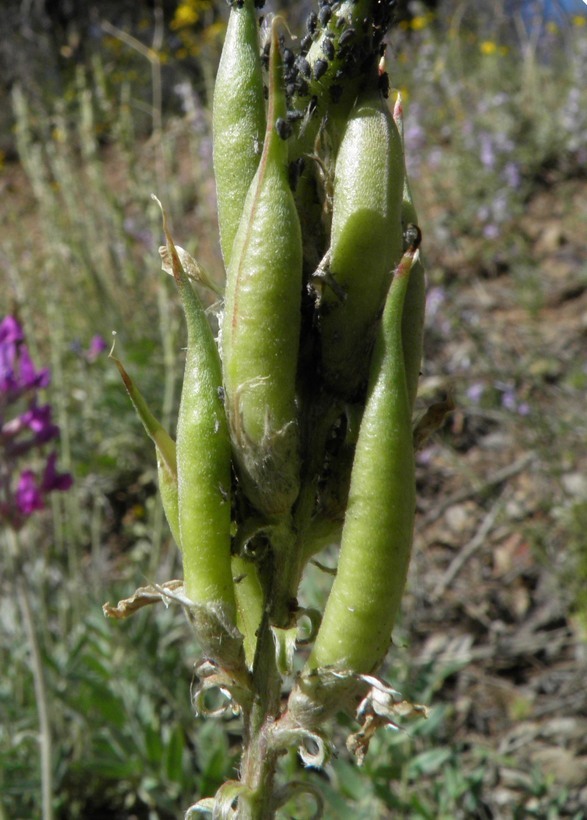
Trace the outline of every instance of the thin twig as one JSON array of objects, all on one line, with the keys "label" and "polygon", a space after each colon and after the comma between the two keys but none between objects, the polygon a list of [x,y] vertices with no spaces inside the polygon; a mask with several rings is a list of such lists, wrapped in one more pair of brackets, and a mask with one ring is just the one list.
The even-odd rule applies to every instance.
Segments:
[{"label": "thin twig", "polygon": [[439,582],[436,586],[433,592],[433,599],[437,599],[441,597],[465,564],[479,548],[481,548],[494,525],[497,517],[503,506],[503,499],[500,495],[484,518],[476,532],[469,542],[463,547],[455,557]]},{"label": "thin twig", "polygon": [[522,455],[519,459],[494,473],[483,483],[479,485],[473,483],[449,496],[422,516],[418,525],[420,529],[434,522],[449,508],[457,503],[461,503],[474,496],[479,495],[489,488],[505,481],[523,471],[536,457],[536,453],[530,452]]}]

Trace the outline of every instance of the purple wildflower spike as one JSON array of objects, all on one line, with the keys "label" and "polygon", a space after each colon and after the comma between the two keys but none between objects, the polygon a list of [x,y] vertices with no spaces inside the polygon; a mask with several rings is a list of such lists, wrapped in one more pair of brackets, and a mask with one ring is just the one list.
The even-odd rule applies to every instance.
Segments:
[{"label": "purple wildflower spike", "polygon": [[[47,443],[59,437],[59,427],[53,423],[51,405],[38,403],[39,391],[49,385],[51,376],[48,368],[37,369],[32,361],[21,325],[15,317],[8,315],[0,323],[0,519],[13,529],[20,529],[31,515],[45,508],[45,496],[52,491],[67,491],[74,481],[69,473],[59,473],[56,467],[57,453],[53,451],[39,467],[20,464],[24,456],[42,448]],[[6,411],[11,408],[10,418]]]}]

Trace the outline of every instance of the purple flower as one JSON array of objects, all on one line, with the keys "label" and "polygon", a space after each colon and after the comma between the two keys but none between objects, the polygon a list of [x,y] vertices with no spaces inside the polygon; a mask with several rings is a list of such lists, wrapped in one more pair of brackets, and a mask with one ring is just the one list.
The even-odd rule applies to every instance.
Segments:
[{"label": "purple flower", "polygon": [[24,415],[23,418],[28,428],[35,433],[35,437],[38,444],[44,443],[59,436],[59,426],[52,424],[52,409],[49,404],[38,407],[35,402]]},{"label": "purple flower", "polygon": [[514,412],[517,408],[517,403],[514,391],[511,387],[505,390],[502,395],[501,402],[503,407]]},{"label": "purple flower", "polygon": [[432,319],[439,313],[440,309],[446,300],[446,290],[440,286],[436,286],[429,289],[426,301],[426,316]]},{"label": "purple flower", "polygon": [[21,326],[13,316],[6,316],[0,324],[0,403],[9,404],[15,401],[24,393],[31,390],[40,389],[48,386],[50,382],[50,373],[49,369],[36,370],[31,359],[28,349],[24,341],[24,335]]},{"label": "purple flower", "polygon": [[496,158],[495,149],[491,135],[487,133],[482,133],[480,137],[480,158],[482,163],[485,168],[492,169],[495,167]]},{"label": "purple flower", "polygon": [[53,491],[66,491],[73,485],[73,479],[70,473],[60,473],[56,470],[57,452],[52,452],[48,457],[43,476],[41,488],[46,493]]},{"label": "purple flower", "polygon": [[50,382],[50,372],[48,368],[36,371],[29,354],[28,348],[23,344],[20,349],[19,353],[20,363],[20,384],[22,390],[46,388]]},{"label": "purple flower", "polygon": [[466,392],[466,396],[471,402],[478,405],[485,391],[485,385],[481,382],[477,382],[471,385],[470,385]]},{"label": "purple flower", "polygon": [[95,361],[108,347],[104,338],[100,335],[94,335],[91,340],[89,347],[85,355],[87,361],[91,363]]},{"label": "purple flower", "polygon": [[0,323],[0,344],[10,343],[14,344],[18,342],[24,341],[24,336],[22,328],[16,319],[12,316],[8,315]]},{"label": "purple flower", "polygon": [[[51,404],[38,402],[39,392],[50,384],[50,372],[48,368],[36,369],[26,345],[23,329],[15,316],[6,316],[0,323],[0,521],[15,529],[20,529],[31,515],[45,508],[45,496],[52,491],[67,491],[74,481],[69,473],[59,473],[56,467],[57,453],[53,451],[46,459],[41,452],[45,444],[59,437],[59,427],[53,423]],[[40,449],[41,469],[36,465],[21,465],[22,458]],[[95,345],[96,352],[100,346],[96,340]]]},{"label": "purple flower", "polygon": [[498,382],[496,385],[497,389],[501,391],[501,403],[504,408],[523,416],[529,415],[531,411],[530,405],[526,402],[521,401],[517,398],[515,387],[510,383]]},{"label": "purple flower", "polygon": [[518,188],[521,183],[521,175],[519,167],[514,161],[509,161],[504,167],[502,174],[504,179],[510,188]]},{"label": "purple flower", "polygon": [[486,224],[483,229],[483,236],[488,239],[494,239],[498,238],[500,234],[500,230],[498,226],[494,224]]},{"label": "purple flower", "polygon": [[27,517],[31,515],[36,511],[44,508],[44,504],[43,497],[37,483],[36,476],[32,470],[26,469],[21,474],[17,486],[15,494],[15,500],[18,510],[23,516]]}]

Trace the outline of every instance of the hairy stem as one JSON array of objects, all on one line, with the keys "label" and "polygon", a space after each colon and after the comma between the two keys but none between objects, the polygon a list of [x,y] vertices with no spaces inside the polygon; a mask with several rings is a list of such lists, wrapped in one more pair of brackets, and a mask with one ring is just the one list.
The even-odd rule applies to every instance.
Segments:
[{"label": "hairy stem", "polygon": [[282,681],[277,668],[275,646],[268,614],[266,612],[259,629],[257,648],[253,672],[253,687],[254,695],[252,705],[244,716],[243,756],[241,766],[241,782],[250,788],[254,798],[249,801],[240,801],[244,805],[239,806],[239,818],[246,820],[268,820],[273,817],[272,794],[277,761],[277,752],[268,748],[268,730],[279,715],[280,698]]}]

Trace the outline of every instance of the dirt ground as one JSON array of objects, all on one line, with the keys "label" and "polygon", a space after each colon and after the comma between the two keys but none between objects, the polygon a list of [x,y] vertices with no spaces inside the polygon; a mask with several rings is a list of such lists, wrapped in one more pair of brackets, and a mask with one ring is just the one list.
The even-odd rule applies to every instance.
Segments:
[{"label": "dirt ground", "polygon": [[[510,235],[524,240],[525,259],[509,264],[507,247],[498,247],[494,258],[479,265],[474,244],[465,237],[459,247],[429,249],[428,262],[431,278],[446,283],[437,311],[432,304],[421,393],[425,397],[451,392],[457,406],[443,428],[419,456],[419,513],[405,624],[416,664],[456,664],[461,669],[449,676],[435,696],[453,706],[453,740],[468,745],[479,744],[497,753],[485,776],[493,817],[511,817],[513,805],[525,804],[523,817],[587,817],[587,646],[585,626],[587,539],[587,461],[585,401],[587,390],[587,184],[575,178],[547,186],[534,197]],[[548,796],[526,798],[537,771],[548,785]],[[546,814],[546,803],[558,794],[560,814]],[[582,588],[583,611],[576,611]]]}]

